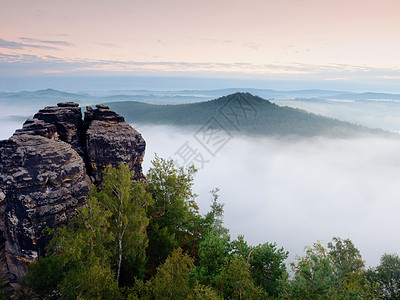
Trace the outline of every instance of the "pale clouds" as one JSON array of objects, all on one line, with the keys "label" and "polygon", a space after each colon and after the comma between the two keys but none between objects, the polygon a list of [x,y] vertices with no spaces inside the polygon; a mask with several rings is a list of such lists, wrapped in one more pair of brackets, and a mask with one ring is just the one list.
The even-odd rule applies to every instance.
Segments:
[{"label": "pale clouds", "polygon": [[[178,75],[191,74],[195,76],[201,75],[209,77],[218,76],[236,77],[240,76],[249,78],[315,80],[332,80],[341,81],[352,80],[385,82],[397,85],[400,77],[400,68],[385,68],[369,67],[361,65],[335,64],[328,64],[320,65],[291,62],[284,63],[257,64],[245,62],[226,63],[206,62],[172,61],[141,61],[101,60],[81,58],[77,59],[70,59],[49,55],[41,56],[30,54],[12,54],[0,53],[0,76],[20,76],[36,74],[58,73],[80,75],[140,75],[146,74],[159,75]],[[18,48],[32,46],[23,43],[0,40],[0,47]],[[70,45],[64,41],[43,41],[43,43],[58,45]],[[51,47],[44,44],[34,47]]]},{"label": "pale clouds", "polygon": [[57,48],[51,46],[40,44],[31,44],[18,42],[12,41],[8,41],[0,38],[0,49],[2,48],[6,49],[17,50],[29,48],[35,48],[51,50],[56,50]]},{"label": "pale clouds", "polygon": [[[113,2],[101,1],[53,1],[47,0],[36,2],[24,0],[6,2],[0,14],[0,28],[6,28],[1,35],[4,54],[19,55],[57,56],[64,60],[73,60],[119,61],[128,65],[123,68],[110,64],[110,73],[118,69],[131,70],[130,62],[188,62],[190,65],[167,68],[163,65],[144,68],[143,72],[162,72],[166,74],[177,72],[196,75],[200,68],[194,63],[213,64],[210,72],[239,73],[248,77],[264,74],[284,74],[301,76],[310,74],[298,68],[291,69],[290,64],[295,63],[316,66],[315,74],[320,74],[319,68],[332,65],[364,66],[368,69],[375,68],[393,69],[399,66],[400,43],[398,38],[400,31],[398,12],[400,3],[395,0],[384,0],[325,1],[313,0],[306,1],[284,0],[279,1],[239,0],[204,1],[200,2],[179,0],[163,1],[132,1],[118,0]],[[239,68],[233,63],[250,63],[250,68]],[[67,37],[65,41],[51,40],[61,34]],[[105,72],[105,64],[101,69],[92,67],[92,71]],[[27,66],[27,73],[35,72]],[[331,76],[331,78],[343,78],[347,76]],[[397,76],[392,74],[380,74],[384,76]],[[206,66],[199,71],[206,72]],[[228,63],[229,68],[221,66]],[[278,69],[270,65],[279,65]]]},{"label": "pale clouds", "polygon": [[69,42],[60,40],[44,40],[31,38],[25,37],[20,37],[19,39],[24,42],[29,43],[33,43],[46,44],[64,46],[73,46],[73,44]]}]

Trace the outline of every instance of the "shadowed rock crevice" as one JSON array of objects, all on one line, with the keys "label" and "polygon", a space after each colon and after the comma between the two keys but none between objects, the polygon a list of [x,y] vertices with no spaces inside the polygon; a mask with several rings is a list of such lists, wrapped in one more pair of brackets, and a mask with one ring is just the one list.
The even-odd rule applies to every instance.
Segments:
[{"label": "shadowed rock crevice", "polygon": [[140,134],[125,122],[123,117],[103,105],[98,105],[96,109],[88,108],[83,121],[81,109],[76,103],[68,102],[40,110],[33,118],[26,121],[21,129],[16,130],[13,136],[7,140],[0,141],[0,274],[14,288],[18,287],[22,276],[26,274],[30,262],[43,254],[49,238],[42,231],[47,227],[53,228],[66,223],[76,212],[76,208],[84,204],[91,185],[101,183],[103,168],[109,164],[116,166],[122,161],[135,171],[135,180],[145,180],[141,167],[145,150],[145,142]]}]

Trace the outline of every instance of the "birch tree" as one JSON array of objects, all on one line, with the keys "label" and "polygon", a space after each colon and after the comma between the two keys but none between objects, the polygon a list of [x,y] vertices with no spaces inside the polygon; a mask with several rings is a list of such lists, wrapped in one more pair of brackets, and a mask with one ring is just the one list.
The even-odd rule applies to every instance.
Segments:
[{"label": "birch tree", "polygon": [[121,163],[118,168],[114,168],[110,165],[105,168],[104,173],[102,187],[96,194],[102,204],[111,214],[109,221],[110,225],[110,229],[115,239],[114,244],[116,256],[115,261],[117,282],[120,284],[122,264],[124,260],[132,263],[135,267],[130,270],[140,277],[144,274],[146,258],[145,250],[148,244],[148,240],[146,230],[149,220],[147,216],[147,208],[152,202],[151,194],[147,193],[144,184],[139,182],[133,182],[134,174],[125,164]]}]

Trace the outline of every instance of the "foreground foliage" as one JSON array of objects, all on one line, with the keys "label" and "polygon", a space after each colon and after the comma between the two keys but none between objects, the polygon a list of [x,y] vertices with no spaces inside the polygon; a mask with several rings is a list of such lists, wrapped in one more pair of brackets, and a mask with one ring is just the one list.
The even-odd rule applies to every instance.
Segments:
[{"label": "foreground foliage", "polygon": [[292,274],[287,271],[285,262],[289,252],[269,242],[255,246],[248,245],[243,236],[231,241],[228,229],[223,226],[223,204],[218,202],[218,189],[211,191],[210,211],[203,216],[199,213],[192,187],[196,171],[193,167],[185,169],[175,167],[173,163],[156,156],[147,176],[147,183],[132,182],[134,174],[122,163],[117,169],[110,166],[105,169],[102,186],[92,190],[86,204],[78,210],[75,218],[67,225],[47,232],[53,236],[47,248],[47,255],[32,263],[23,282],[28,298],[45,299],[264,299],[400,299],[400,258],[394,254],[383,254],[379,267],[366,269],[359,251],[349,239],[334,238],[326,245],[318,242],[307,248],[304,255],[291,264]]}]

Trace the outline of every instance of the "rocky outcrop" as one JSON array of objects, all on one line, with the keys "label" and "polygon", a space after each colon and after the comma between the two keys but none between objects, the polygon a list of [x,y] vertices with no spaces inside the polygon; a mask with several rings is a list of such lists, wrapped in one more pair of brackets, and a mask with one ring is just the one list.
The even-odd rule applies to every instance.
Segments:
[{"label": "rocky outcrop", "polygon": [[4,244],[1,267],[2,274],[7,274],[8,281],[12,284],[19,283],[20,278],[27,272],[27,264],[42,254],[47,242],[46,235],[42,232],[47,226],[53,228],[66,222],[74,212],[76,207],[83,203],[89,190],[91,183],[86,173],[84,161],[69,144],[42,137],[42,136],[22,135],[13,136],[9,140],[0,142],[1,153],[0,180],[0,185],[5,196],[2,202],[2,210],[4,214],[1,219],[0,228],[3,233]]},{"label": "rocky outcrop", "polygon": [[57,129],[55,125],[53,124],[45,123],[44,121],[36,119],[28,119],[23,125],[23,129],[17,129],[14,134],[15,135],[20,135],[25,134],[38,136],[42,136],[50,139],[57,140],[59,139]]},{"label": "rocky outcrop", "polygon": [[135,180],[145,180],[142,171],[142,163],[145,151],[145,141],[139,133],[124,121],[124,119],[121,115],[117,114],[106,106],[102,105],[96,105],[97,109],[93,110],[90,107],[85,114],[85,123],[87,128],[86,133],[86,146],[88,162],[95,180],[95,182],[101,182],[102,178],[102,170],[109,164],[116,166],[121,162],[126,163],[135,173]]},{"label": "rocky outcrop", "polygon": [[42,232],[45,227],[53,228],[66,223],[76,212],[76,208],[83,204],[93,182],[100,185],[103,168],[109,164],[117,166],[121,161],[130,166],[135,172],[137,180],[144,180],[141,166],[145,149],[145,142],[139,133],[127,124],[122,117],[105,106],[98,106],[94,110],[88,107],[83,122],[80,108],[76,103],[59,103],[57,107],[47,107],[39,111],[33,118],[26,121],[21,129],[17,130],[11,138],[0,142],[0,275],[14,287],[18,286],[23,275],[27,273],[28,263],[43,254],[49,238]]},{"label": "rocky outcrop", "polygon": [[69,102],[65,103],[60,103],[55,107],[47,107],[41,110],[34,115],[34,119],[41,120],[48,124],[52,124],[56,127],[59,139],[70,144],[74,150],[76,150],[82,156],[84,152],[83,144],[82,140],[84,139],[83,135],[84,133],[82,129],[83,124],[82,115],[81,109],[77,103]]}]

